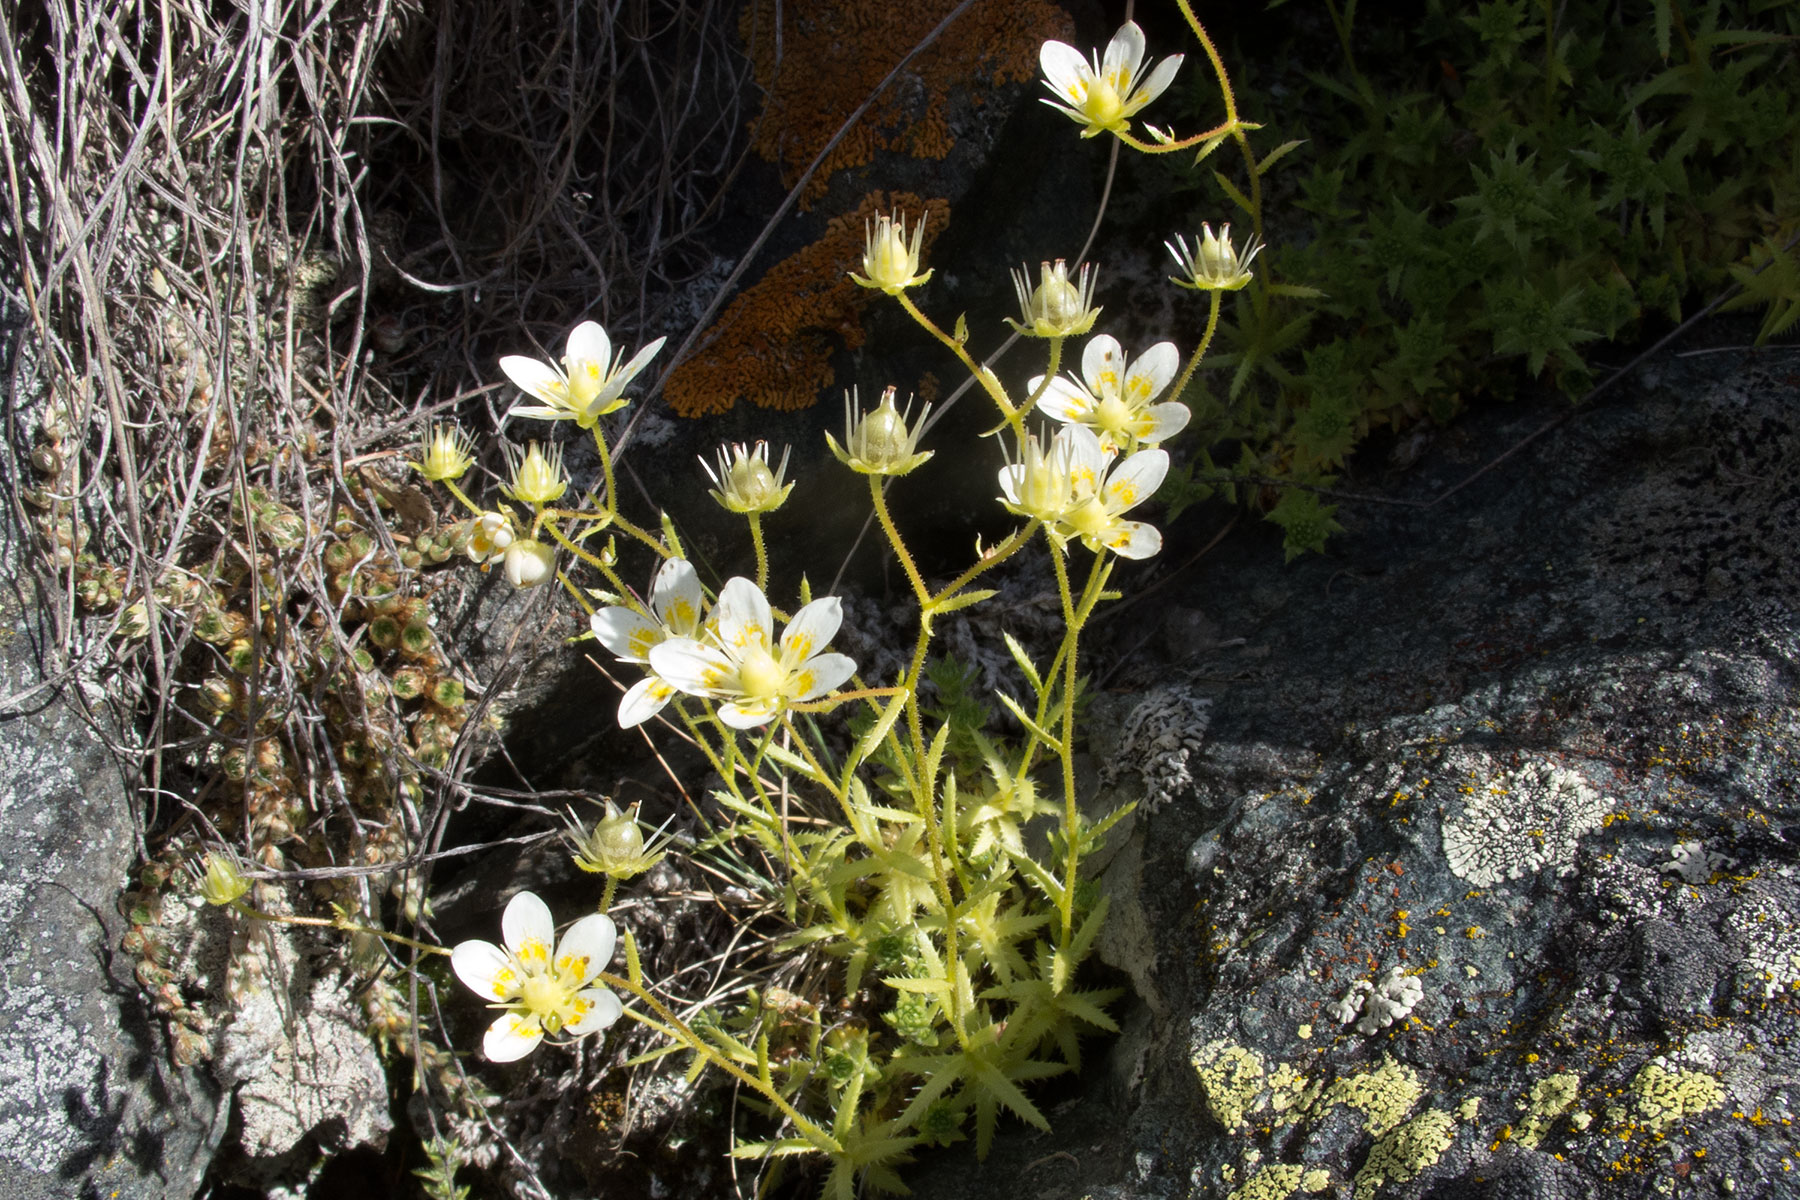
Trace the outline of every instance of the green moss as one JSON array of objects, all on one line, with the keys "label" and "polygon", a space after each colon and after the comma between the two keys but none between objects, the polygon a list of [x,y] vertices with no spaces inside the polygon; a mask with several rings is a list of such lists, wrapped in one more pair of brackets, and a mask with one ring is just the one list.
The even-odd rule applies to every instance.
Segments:
[{"label": "green moss", "polygon": [[1379,1138],[1400,1124],[1418,1102],[1423,1092],[1417,1073],[1386,1054],[1381,1065],[1371,1070],[1339,1079],[1326,1094],[1326,1105],[1342,1103],[1363,1112],[1368,1132]]},{"label": "green moss", "polygon": [[1386,1183],[1410,1180],[1438,1161],[1453,1139],[1456,1121],[1450,1113],[1433,1109],[1426,1112],[1400,1126],[1379,1140],[1371,1150],[1367,1160],[1356,1176],[1354,1194],[1356,1200],[1370,1200]]}]

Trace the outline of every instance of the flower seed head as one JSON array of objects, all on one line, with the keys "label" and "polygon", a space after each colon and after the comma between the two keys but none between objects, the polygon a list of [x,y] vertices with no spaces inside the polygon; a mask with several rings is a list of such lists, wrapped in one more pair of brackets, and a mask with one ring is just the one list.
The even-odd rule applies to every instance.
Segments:
[{"label": "flower seed head", "polygon": [[456,426],[452,425],[432,425],[422,440],[420,458],[411,464],[424,478],[434,481],[454,480],[460,478],[472,463],[472,440]]},{"label": "flower seed head", "polygon": [[511,483],[502,489],[509,498],[536,506],[552,503],[565,493],[569,485],[563,466],[562,447],[554,444],[546,451],[538,442],[532,441],[526,451],[521,452],[514,446],[506,446],[505,451],[511,471]]},{"label": "flower seed head", "polygon": [[1066,262],[1059,260],[1041,263],[1040,282],[1035,290],[1029,288],[1029,279],[1024,267],[1013,272],[1016,293],[1022,309],[1022,322],[1007,321],[1019,333],[1040,337],[1065,337],[1085,334],[1091,329],[1100,312],[1092,303],[1094,280],[1091,264],[1082,266],[1075,279],[1071,280]]},{"label": "flower seed head", "polygon": [[1191,251],[1181,235],[1166,245],[1186,274],[1186,278],[1170,277],[1178,286],[1201,291],[1235,291],[1247,286],[1254,274],[1247,267],[1264,246],[1253,237],[1241,252],[1232,245],[1229,222],[1223,225],[1216,237],[1209,224],[1203,224],[1203,231]]},{"label": "flower seed head", "polygon": [[921,217],[908,241],[903,214],[898,211],[891,215],[879,215],[866,225],[866,244],[863,259],[864,276],[851,273],[851,279],[860,286],[879,289],[890,295],[896,295],[908,288],[923,285],[933,272],[918,273],[922,240],[926,219]]},{"label": "flower seed head", "polygon": [[911,402],[904,415],[895,406],[896,389],[889,386],[877,408],[859,416],[855,391],[846,392],[846,438],[842,447],[828,432],[827,440],[835,456],[854,470],[864,474],[901,476],[909,473],[930,458],[933,452],[916,453],[916,446],[932,406],[926,405],[915,425],[911,421]]},{"label": "flower seed head", "polygon": [[784,484],[791,448],[785,448],[779,467],[772,471],[768,464],[769,449],[767,441],[758,441],[752,450],[741,443],[720,447],[717,453],[718,471],[701,458],[702,465],[716,486],[710,493],[717,502],[732,512],[745,515],[772,512],[784,503],[794,484]]}]

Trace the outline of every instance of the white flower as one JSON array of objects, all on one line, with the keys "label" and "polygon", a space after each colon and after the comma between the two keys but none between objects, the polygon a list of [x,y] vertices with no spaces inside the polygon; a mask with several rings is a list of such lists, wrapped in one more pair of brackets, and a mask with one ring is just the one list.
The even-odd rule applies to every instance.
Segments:
[{"label": "white flower", "polygon": [[767,441],[758,441],[752,449],[741,443],[721,446],[717,452],[719,470],[715,472],[702,455],[700,461],[717,488],[708,493],[722,506],[737,514],[763,514],[779,508],[793,488],[793,483],[783,484],[792,447],[785,448],[778,468],[772,471],[768,464],[769,448]]},{"label": "white flower", "polygon": [[520,891],[507,906],[502,918],[504,949],[482,940],[465,941],[455,946],[450,957],[453,970],[466,985],[489,1000],[491,1006],[505,1010],[486,1033],[482,1050],[489,1060],[502,1063],[519,1059],[536,1047],[546,1034],[579,1037],[613,1024],[623,1013],[621,1002],[608,988],[588,986],[612,957],[617,933],[613,921],[603,914],[592,914],[576,921],[557,943],[550,909],[534,894]]},{"label": "white flower", "polygon": [[472,463],[472,440],[454,424],[446,425],[432,425],[422,437],[420,457],[411,464],[426,479],[436,481],[454,480],[461,477]]},{"label": "white flower", "polygon": [[1208,223],[1203,223],[1203,232],[1191,251],[1181,235],[1165,244],[1186,273],[1186,278],[1169,277],[1178,286],[1201,291],[1228,291],[1241,289],[1251,281],[1253,274],[1247,267],[1264,246],[1253,237],[1241,253],[1232,244],[1229,223],[1224,224],[1216,237]]},{"label": "white flower", "polygon": [[1056,98],[1042,100],[1085,126],[1081,136],[1090,138],[1104,131],[1122,133],[1128,128],[1129,119],[1170,85],[1185,56],[1174,55],[1143,77],[1145,41],[1141,28],[1129,20],[1112,38],[1101,58],[1097,52],[1091,64],[1072,45],[1048,40],[1040,50],[1040,63],[1047,86]]},{"label": "white flower", "polygon": [[1096,553],[1104,549],[1128,558],[1143,559],[1160,552],[1161,534],[1149,524],[1124,519],[1123,514],[1156,492],[1168,471],[1168,453],[1159,449],[1138,451],[1118,463],[1102,448],[1097,436],[1084,425],[1070,424],[1059,429],[1048,451],[1041,451],[1035,438],[1028,439],[1020,462],[1002,469],[999,479],[1005,505],[1011,511],[1044,520],[1047,533],[1059,547],[1075,536]]},{"label": "white flower", "polygon": [[619,365],[623,355],[613,356],[609,338],[600,324],[590,321],[579,324],[570,334],[562,368],[525,356],[505,356],[500,359],[501,370],[522,390],[545,403],[538,405],[516,404],[506,415],[552,420],[574,419],[582,429],[591,429],[599,418],[627,404],[621,393],[663,345],[666,339],[660,337],[639,351],[629,362]]},{"label": "white flower", "polygon": [[[658,569],[651,584],[648,614],[619,605],[598,610],[589,619],[594,636],[622,661],[648,665],[650,649],[671,637],[700,638],[704,598],[698,574],[686,559],[668,559]],[[634,727],[658,713],[678,690],[652,672],[629,689],[621,702],[617,718],[622,728]]]},{"label": "white flower", "polygon": [[[1130,365],[1118,341],[1109,335],[1098,335],[1087,342],[1082,361],[1083,383],[1067,376],[1051,379],[1036,407],[1056,421],[1085,425],[1097,432],[1102,448],[1110,451],[1157,445],[1182,430],[1191,418],[1188,408],[1179,402],[1151,403],[1170,383],[1180,367],[1179,353],[1172,342],[1158,342]],[[1045,381],[1041,375],[1031,380],[1027,390],[1034,395]]]},{"label": "white flower", "polygon": [[555,572],[555,548],[535,539],[526,538],[512,540],[503,550],[503,572],[514,588],[527,589],[542,583]]},{"label": "white flower", "polygon": [[734,729],[750,729],[774,719],[787,705],[810,701],[837,688],[855,672],[855,663],[843,654],[821,652],[842,623],[842,608],[836,596],[819,599],[799,610],[782,633],[778,648],[774,642],[771,610],[766,598],[751,580],[736,576],[725,584],[713,609],[708,641],[673,636],[649,648],[652,671],[685,693],[720,700],[719,719]]},{"label": "white flower", "polygon": [[865,414],[857,414],[855,389],[845,394],[846,437],[842,446],[827,432],[826,437],[833,454],[846,465],[863,474],[901,476],[906,475],[933,456],[933,451],[917,453],[917,443],[931,411],[931,405],[925,405],[917,423],[910,426],[912,405],[903,415],[894,405],[897,389],[890,386],[885,391],[879,406]]},{"label": "white flower", "polygon": [[565,494],[569,485],[563,465],[562,447],[554,444],[546,451],[534,440],[524,452],[509,444],[502,447],[511,471],[511,485],[503,485],[502,490],[510,499],[538,506],[552,503]]},{"label": "white flower", "polygon": [[1101,310],[1093,305],[1094,276],[1091,264],[1083,264],[1074,280],[1069,279],[1067,263],[1059,258],[1054,264],[1042,261],[1038,288],[1029,288],[1028,268],[1021,268],[1012,272],[1016,294],[1021,305],[1022,321],[1005,318],[1006,322],[1021,334],[1039,337],[1063,337],[1084,335],[1091,329]]},{"label": "white flower", "polygon": [[473,562],[480,564],[501,556],[515,539],[510,520],[502,513],[490,511],[481,514],[473,523],[467,547],[467,554]]},{"label": "white flower", "polygon": [[890,295],[897,295],[908,288],[923,285],[933,273],[930,269],[919,275],[920,253],[926,218],[922,216],[914,228],[910,243],[907,238],[903,214],[897,211],[892,215],[877,215],[866,227],[866,244],[863,259],[864,276],[850,273],[850,278],[862,287],[880,289]]}]

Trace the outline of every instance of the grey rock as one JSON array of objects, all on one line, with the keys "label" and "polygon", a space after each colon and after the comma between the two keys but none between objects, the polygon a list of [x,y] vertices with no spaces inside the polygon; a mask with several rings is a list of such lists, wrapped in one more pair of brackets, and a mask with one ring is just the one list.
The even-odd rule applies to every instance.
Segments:
[{"label": "grey rock", "polygon": [[[1112,961],[1148,994],[1128,1055],[1053,1118],[1053,1139],[1016,1132],[982,1165],[951,1154],[908,1177],[919,1194],[948,1197],[1229,1197],[1271,1167],[1302,1167],[1331,1197],[1544,1197],[1620,1200],[1648,1195],[1800,1195],[1792,1114],[1800,1068],[1800,885],[1794,874],[1800,777],[1795,541],[1800,524],[1795,378],[1754,358],[1717,355],[1701,366],[1678,361],[1612,404],[1579,412],[1509,462],[1434,508],[1344,504],[1345,535],[1328,554],[1282,568],[1266,537],[1228,539],[1174,606],[1203,607],[1218,632],[1176,665],[1152,650],[1120,672],[1146,698],[1178,684],[1211,703],[1185,756],[1186,779],[1157,811],[1142,810],[1106,885],[1140,931]],[[1383,489],[1389,499],[1430,499],[1433,479],[1456,482],[1559,413],[1548,407],[1480,415],[1428,446],[1416,469]],[[1381,986],[1397,970],[1422,987],[1411,1014],[1371,1033],[1329,1011],[1348,991]],[[1697,842],[1718,870],[1684,876],[1675,847]],[[1102,762],[1104,776],[1143,775],[1153,759]],[[1124,630],[1091,661],[1135,650]]]}]

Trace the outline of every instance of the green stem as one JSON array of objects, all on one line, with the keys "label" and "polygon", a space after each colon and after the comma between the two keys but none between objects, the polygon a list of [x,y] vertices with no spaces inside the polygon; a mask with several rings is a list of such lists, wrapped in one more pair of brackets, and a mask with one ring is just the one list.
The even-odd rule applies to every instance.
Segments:
[{"label": "green stem", "polygon": [[600,972],[596,979],[604,985],[631,994],[650,1008],[664,1028],[711,1064],[759,1092],[789,1119],[808,1142],[826,1154],[842,1154],[843,1148],[828,1132],[801,1114],[776,1090],[719,1052],[641,985],[609,972]]},{"label": "green stem", "polygon": [[886,504],[882,477],[869,474],[868,479],[874,510],[891,546],[904,569],[922,608],[931,601],[931,594],[903,541]]},{"label": "green stem", "polygon": [[323,918],[271,913],[260,910],[240,899],[231,902],[230,907],[252,919],[271,923],[332,929],[351,934],[364,934],[377,937],[427,953],[446,955],[450,953],[448,949],[380,929],[361,925],[343,918]]},{"label": "green stem", "polygon": [[477,506],[462,490],[454,480],[445,479],[441,481],[444,485],[459,502],[472,513],[479,517],[486,511]]},{"label": "green stem", "polygon": [[1206,352],[1215,333],[1221,309],[1222,291],[1213,290],[1209,293],[1210,301],[1209,315],[1203,336],[1168,396],[1176,400],[1180,399]]},{"label": "green stem", "polygon": [[758,590],[766,594],[769,568],[765,542],[760,519],[761,514],[757,512],[746,513],[754,551],[756,564],[756,582]]},{"label": "green stem", "polygon": [[944,332],[921,311],[903,291],[895,297],[912,318],[954,353],[964,366],[996,403],[1009,424],[1021,430],[1020,410],[1014,408],[995,375],[978,364],[960,341]]},{"label": "green stem", "polygon": [[604,885],[603,894],[598,910],[601,914],[608,912],[612,906],[614,900],[618,882],[617,878],[608,874]]}]

